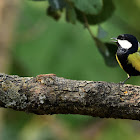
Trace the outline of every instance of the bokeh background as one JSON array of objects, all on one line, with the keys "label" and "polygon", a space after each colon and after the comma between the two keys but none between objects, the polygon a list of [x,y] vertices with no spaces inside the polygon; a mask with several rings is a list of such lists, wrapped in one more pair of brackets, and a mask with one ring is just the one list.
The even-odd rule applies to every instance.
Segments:
[{"label": "bokeh background", "polygon": [[[118,67],[109,67],[105,64],[104,59],[87,29],[82,24],[77,21],[75,25],[67,22],[63,13],[59,21],[56,21],[52,18],[46,15],[46,8],[49,4],[45,1],[37,2],[29,0],[1,0],[0,3],[0,71],[9,74],[15,74],[21,76],[35,76],[39,74],[53,73],[61,77],[78,80],[84,80],[105,81],[118,83],[126,78],[126,73]],[[37,115],[14,111],[10,109],[0,109],[0,139],[5,140],[79,140],[133,140],[131,139],[140,140],[140,121],[115,119],[103,119],[88,116],[76,115]],[[111,43],[110,38],[118,36],[120,34],[127,33],[134,34],[140,41],[140,0],[135,0],[131,1],[125,0],[114,0],[115,10],[111,17],[98,25],[89,26],[95,36],[100,36],[101,41]],[[140,81],[140,77],[132,77],[127,83],[135,84],[139,85]]]}]

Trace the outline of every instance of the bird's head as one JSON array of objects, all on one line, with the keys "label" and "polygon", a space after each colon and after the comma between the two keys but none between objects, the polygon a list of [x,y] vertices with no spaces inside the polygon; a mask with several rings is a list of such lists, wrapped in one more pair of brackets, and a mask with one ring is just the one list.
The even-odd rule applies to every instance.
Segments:
[{"label": "bird's head", "polygon": [[119,49],[128,50],[132,53],[136,52],[138,49],[138,42],[135,36],[128,34],[123,34],[121,35],[120,35],[116,38],[112,38],[114,41],[115,42],[117,43]]}]

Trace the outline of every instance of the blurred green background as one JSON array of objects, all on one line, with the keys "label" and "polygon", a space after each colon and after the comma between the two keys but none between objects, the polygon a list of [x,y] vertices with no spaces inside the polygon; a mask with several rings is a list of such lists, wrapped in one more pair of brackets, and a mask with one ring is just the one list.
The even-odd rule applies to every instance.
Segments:
[{"label": "blurred green background", "polygon": [[[105,81],[118,83],[126,78],[126,73],[119,68],[121,67],[109,67],[105,64],[104,59],[98,50],[94,41],[87,30],[86,30],[82,24],[77,21],[76,24],[66,23],[63,13],[60,20],[56,21],[45,14],[47,2],[35,2],[28,0],[20,0],[19,12],[11,48],[12,59],[9,74],[15,74],[21,76],[35,76],[39,74],[53,73],[61,77],[78,80],[84,80]],[[140,125],[139,121],[112,119],[103,119],[79,115],[53,115],[51,116],[47,115],[39,116],[22,112],[18,112],[8,109],[1,109],[0,122],[1,122],[0,131],[0,139],[5,140],[78,140],[133,140],[131,139],[140,140]],[[140,20],[139,16],[140,10],[140,0],[135,0],[131,1],[125,0],[114,0],[113,2],[116,8],[112,16],[107,20],[99,25],[94,25],[90,27],[96,37],[97,36],[99,27],[103,29],[106,35],[101,40],[104,42],[110,42],[110,38],[118,36],[120,34],[128,33],[133,34],[140,40],[140,26],[139,24]],[[139,85],[140,77],[132,77],[127,83],[135,84]]]}]

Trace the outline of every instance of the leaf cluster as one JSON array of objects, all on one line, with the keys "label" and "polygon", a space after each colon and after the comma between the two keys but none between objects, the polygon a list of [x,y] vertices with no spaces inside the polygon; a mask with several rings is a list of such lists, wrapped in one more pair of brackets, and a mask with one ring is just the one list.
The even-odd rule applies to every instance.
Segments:
[{"label": "leaf cluster", "polygon": [[[64,12],[65,16],[65,18],[67,22],[69,22],[73,24],[76,24],[77,21],[84,25],[89,31],[99,51],[103,57],[105,62],[108,66],[116,66],[117,64],[115,59],[115,55],[117,47],[114,44],[106,42],[102,42],[100,38],[96,37],[93,34],[90,28],[90,25],[98,25],[104,22],[110,18],[115,10],[115,8],[114,4],[112,0],[47,0],[49,4],[49,5],[46,10],[46,14],[49,16],[50,16],[56,20],[59,20]],[[99,33],[103,34],[104,32],[104,30],[100,29],[101,32]],[[44,0],[32,0],[35,1],[46,1]]]}]

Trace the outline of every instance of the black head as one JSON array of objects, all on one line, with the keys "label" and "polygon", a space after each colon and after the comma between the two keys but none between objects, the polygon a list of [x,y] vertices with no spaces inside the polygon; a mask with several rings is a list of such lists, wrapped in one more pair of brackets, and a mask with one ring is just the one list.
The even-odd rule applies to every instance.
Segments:
[{"label": "black head", "polygon": [[125,50],[130,52],[128,53],[133,53],[137,51],[138,49],[138,42],[135,36],[128,34],[121,34],[123,35],[119,35],[116,40],[117,41],[117,45],[118,45],[120,49],[124,49]]},{"label": "black head", "polygon": [[118,39],[122,40],[126,40],[133,44],[134,43],[138,43],[138,42],[135,36],[134,36],[130,34],[122,34],[121,36],[120,34],[117,38],[118,41]]}]

